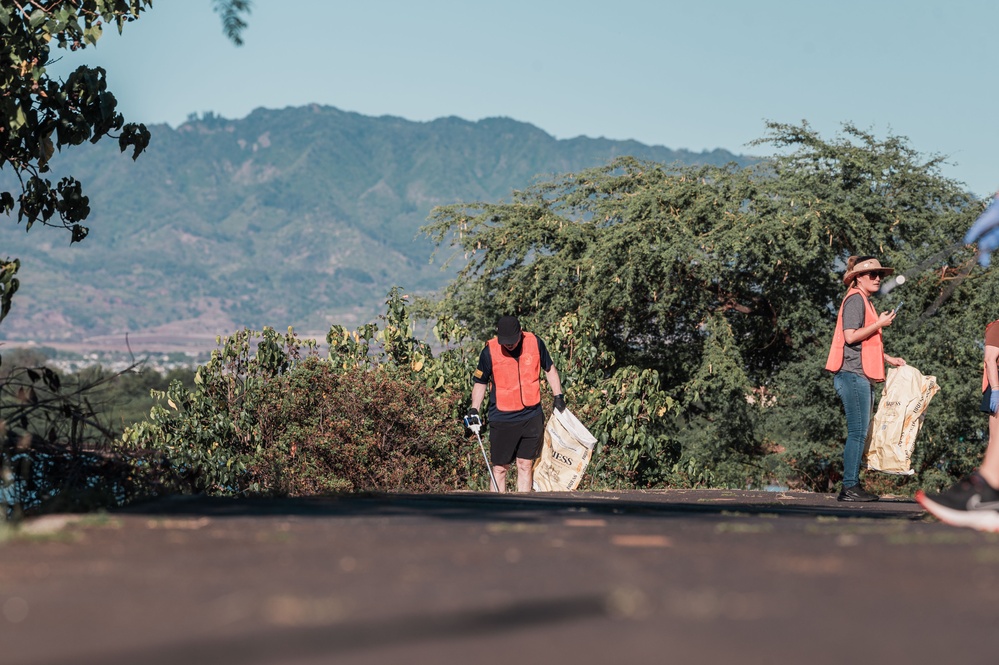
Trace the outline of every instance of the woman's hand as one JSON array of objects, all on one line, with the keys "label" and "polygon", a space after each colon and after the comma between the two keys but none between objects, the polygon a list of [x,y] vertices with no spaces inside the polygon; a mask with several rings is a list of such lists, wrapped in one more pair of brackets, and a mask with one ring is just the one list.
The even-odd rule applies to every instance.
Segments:
[{"label": "woman's hand", "polygon": [[848,344],[855,344],[867,339],[883,328],[890,326],[894,320],[896,314],[894,310],[889,310],[879,315],[876,321],[860,329],[844,329],[844,341]]},{"label": "woman's hand", "polygon": [[888,310],[888,311],[881,313],[878,318],[877,324],[879,328],[884,328],[890,326],[895,319],[896,313],[894,310]]},{"label": "woman's hand", "polygon": [[889,364],[895,367],[900,367],[906,365],[906,361],[902,358],[885,355],[885,361]]}]

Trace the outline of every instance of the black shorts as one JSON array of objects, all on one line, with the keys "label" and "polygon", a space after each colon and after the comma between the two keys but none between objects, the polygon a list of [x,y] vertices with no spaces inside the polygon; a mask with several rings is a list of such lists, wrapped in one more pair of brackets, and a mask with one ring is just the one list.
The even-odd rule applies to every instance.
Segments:
[{"label": "black shorts", "polygon": [[543,441],[544,425],[544,414],[540,413],[528,420],[510,423],[506,422],[490,423],[489,428],[490,458],[493,466],[505,466],[513,462],[514,458],[534,460],[538,455]]},{"label": "black shorts", "polygon": [[990,403],[992,391],[990,386],[987,386],[983,392],[981,401],[980,406],[980,411],[987,414],[991,415],[992,413],[990,406]]}]

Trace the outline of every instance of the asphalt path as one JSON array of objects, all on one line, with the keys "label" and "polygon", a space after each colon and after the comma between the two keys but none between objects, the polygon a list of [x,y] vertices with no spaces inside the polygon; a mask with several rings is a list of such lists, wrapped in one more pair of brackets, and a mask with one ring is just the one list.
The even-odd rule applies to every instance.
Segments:
[{"label": "asphalt path", "polygon": [[386,663],[898,663],[998,663],[996,628],[999,617],[999,536],[940,525],[909,499],[887,500],[872,504],[840,504],[833,495],[709,490],[602,493],[394,495],[265,500],[167,499],[99,516],[51,516],[31,521],[0,544],[0,663],[7,665],[118,665]]}]

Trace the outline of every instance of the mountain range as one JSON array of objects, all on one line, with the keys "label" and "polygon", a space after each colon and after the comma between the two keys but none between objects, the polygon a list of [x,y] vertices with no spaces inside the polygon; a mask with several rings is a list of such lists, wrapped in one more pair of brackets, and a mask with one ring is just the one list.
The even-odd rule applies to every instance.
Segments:
[{"label": "mountain range", "polygon": [[[545,177],[602,165],[623,154],[667,164],[750,164],[755,159],[721,150],[694,152],[600,138],[557,139],[529,124],[502,117],[473,122],[451,117],[421,123],[390,116],[370,117],[326,106],[312,105],[275,110],[259,109],[242,119],[227,119],[208,113],[176,127],[152,125],[152,145],[134,162],[110,140],[70,149],[53,160],[54,175],[71,174],[82,182],[91,203],[90,236],[71,246],[68,232],[36,225],[27,233],[15,219],[0,220],[0,254],[22,259],[21,286],[10,314],[0,326],[0,340],[84,346],[122,343],[126,335],[138,347],[199,345],[241,327],[289,327],[322,335],[332,322],[352,327],[376,318],[392,285],[417,293],[432,293],[454,275],[429,261],[434,246],[418,232],[435,206],[463,201],[499,201]],[[0,171],[0,188],[13,190],[16,183],[11,173]]]}]

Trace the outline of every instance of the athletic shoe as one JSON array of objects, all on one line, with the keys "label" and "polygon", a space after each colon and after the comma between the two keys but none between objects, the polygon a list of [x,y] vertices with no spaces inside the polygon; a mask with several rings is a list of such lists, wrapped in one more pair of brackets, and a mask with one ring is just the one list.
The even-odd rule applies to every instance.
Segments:
[{"label": "athletic shoe", "polygon": [[878,495],[867,492],[860,484],[843,489],[838,496],[836,500],[843,502],[873,502],[878,501],[880,497]]},{"label": "athletic shoe", "polygon": [[999,532],[999,492],[991,486],[976,472],[941,493],[927,494],[922,491],[917,492],[916,498],[922,507],[943,522],[953,526],[973,528],[980,531]]}]

